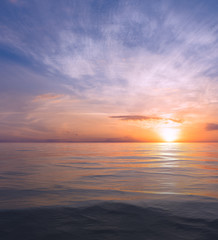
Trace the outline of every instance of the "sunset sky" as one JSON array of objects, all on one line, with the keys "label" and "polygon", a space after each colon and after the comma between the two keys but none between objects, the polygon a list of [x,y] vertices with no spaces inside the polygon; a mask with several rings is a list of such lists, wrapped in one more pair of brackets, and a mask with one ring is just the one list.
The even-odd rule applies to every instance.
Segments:
[{"label": "sunset sky", "polygon": [[102,141],[106,142],[123,141],[164,141],[163,132],[175,131],[177,141],[218,141],[218,0],[204,0],[165,0],[161,1],[145,0],[62,0],[0,0],[0,141]]}]

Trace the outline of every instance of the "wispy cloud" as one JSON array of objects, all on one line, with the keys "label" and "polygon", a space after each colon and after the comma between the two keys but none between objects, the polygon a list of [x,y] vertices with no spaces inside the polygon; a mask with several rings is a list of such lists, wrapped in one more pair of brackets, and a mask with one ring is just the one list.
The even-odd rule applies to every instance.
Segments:
[{"label": "wispy cloud", "polygon": [[159,120],[162,118],[156,117],[151,117],[139,115],[125,115],[121,116],[110,116],[110,118],[115,118],[125,121],[139,121],[154,120]]},{"label": "wispy cloud", "polygon": [[170,121],[178,123],[182,123],[182,120],[180,120],[169,118],[156,117],[152,116],[136,115],[123,115],[119,116],[110,116],[110,118],[114,118],[125,121],[142,121],[157,120]]},{"label": "wispy cloud", "polygon": [[9,0],[9,2],[13,3],[17,3],[18,0]]},{"label": "wispy cloud", "polygon": [[63,94],[45,93],[47,94],[42,94],[35,97],[34,101],[38,102],[36,101],[47,100],[57,100],[64,96]]}]

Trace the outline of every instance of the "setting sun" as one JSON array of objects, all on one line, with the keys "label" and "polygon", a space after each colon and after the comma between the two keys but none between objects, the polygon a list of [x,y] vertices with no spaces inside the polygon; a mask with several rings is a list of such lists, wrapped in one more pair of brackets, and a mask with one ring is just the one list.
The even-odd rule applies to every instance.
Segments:
[{"label": "setting sun", "polygon": [[178,136],[178,129],[174,128],[165,128],[161,129],[161,135],[164,140],[168,142],[171,142],[177,140]]}]

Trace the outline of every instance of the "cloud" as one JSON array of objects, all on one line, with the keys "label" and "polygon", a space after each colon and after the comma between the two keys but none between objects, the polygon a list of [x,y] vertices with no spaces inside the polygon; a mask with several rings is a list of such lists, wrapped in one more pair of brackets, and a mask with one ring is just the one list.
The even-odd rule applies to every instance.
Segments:
[{"label": "cloud", "polygon": [[155,117],[151,117],[139,115],[124,115],[122,116],[110,116],[110,118],[115,118],[125,121],[140,121],[153,120],[153,119],[157,120],[158,118],[158,120],[161,118]]},{"label": "cloud", "polygon": [[9,0],[9,2],[13,3],[17,3],[19,1],[15,0]]},{"label": "cloud", "polygon": [[157,120],[163,120],[170,121],[178,123],[180,123],[183,121],[179,120],[170,118],[154,117],[150,116],[138,115],[123,115],[121,116],[110,116],[110,118],[114,118],[125,121],[142,121]]},{"label": "cloud", "polygon": [[65,95],[61,94],[47,93],[46,94],[42,94],[35,97],[34,101],[49,100],[55,100],[59,99]]},{"label": "cloud", "polygon": [[206,128],[204,128],[208,131],[213,131],[218,130],[218,124],[214,123],[207,123]]}]

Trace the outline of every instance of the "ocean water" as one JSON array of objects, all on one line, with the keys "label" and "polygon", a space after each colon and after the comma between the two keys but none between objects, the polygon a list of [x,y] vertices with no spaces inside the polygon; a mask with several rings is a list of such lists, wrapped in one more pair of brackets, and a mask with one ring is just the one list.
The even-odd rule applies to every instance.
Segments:
[{"label": "ocean water", "polygon": [[18,239],[64,239],[159,239],[218,239],[218,143],[0,143],[0,240]]}]

